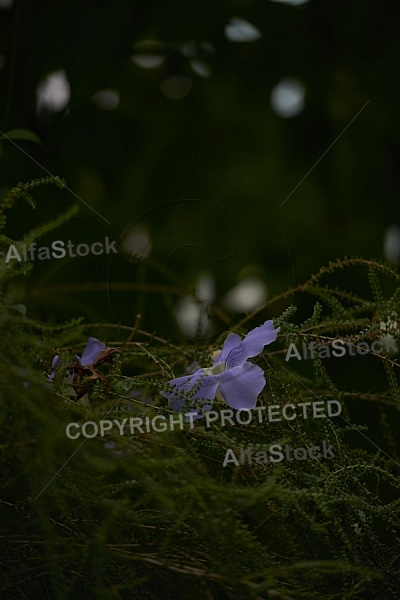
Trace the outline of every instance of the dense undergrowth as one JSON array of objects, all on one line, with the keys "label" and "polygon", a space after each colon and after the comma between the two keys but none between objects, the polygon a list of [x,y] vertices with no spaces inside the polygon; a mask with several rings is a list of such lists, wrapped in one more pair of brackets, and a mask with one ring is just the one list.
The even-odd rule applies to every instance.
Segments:
[{"label": "dense undergrowth", "polygon": [[[400,278],[391,266],[355,257],[334,262],[300,286],[268,301],[263,308],[228,328],[242,335],[271,317],[281,330],[277,341],[253,361],[263,368],[267,384],[259,399],[259,407],[337,399],[343,410],[336,418],[313,418],[221,426],[219,421],[207,428],[203,420],[171,431],[107,431],[104,437],[69,439],[65,433],[68,423],[99,422],[103,419],[126,419],[171,414],[161,393],[167,381],[186,372],[195,361],[201,366],[211,366],[213,352],[221,348],[229,330],[204,343],[178,345],[136,326],[75,321],[55,326],[30,320],[21,305],[10,305],[13,281],[23,276],[30,265],[2,265],[4,300],[1,309],[1,473],[2,483],[1,580],[2,598],[218,599],[271,598],[315,600],[390,599],[400,598],[399,493],[399,366],[396,357],[386,353],[333,359],[284,360],[289,346],[317,340],[329,346],[335,338],[347,339],[349,344],[379,340],[388,335],[400,342],[397,318],[400,293]],[[227,449],[277,443],[306,447],[321,444],[324,439],[334,446],[334,459],[222,466]],[[52,384],[48,379],[53,357],[58,352],[66,366],[93,335],[119,351],[98,367],[99,378],[83,375],[74,398],[61,365]],[[5,209],[39,182],[15,187],[2,203],[1,226],[5,226]],[[71,215],[66,215],[27,237],[30,242]],[[2,235],[2,247],[15,242]],[[214,409],[226,408],[217,400]]]}]

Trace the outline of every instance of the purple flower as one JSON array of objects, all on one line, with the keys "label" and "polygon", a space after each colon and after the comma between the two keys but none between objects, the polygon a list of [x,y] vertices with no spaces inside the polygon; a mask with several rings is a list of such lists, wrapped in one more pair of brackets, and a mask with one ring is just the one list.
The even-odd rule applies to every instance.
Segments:
[{"label": "purple flower", "polygon": [[81,358],[75,354],[75,358],[80,366],[91,366],[94,362],[99,353],[103,351],[107,346],[96,338],[90,337],[86,346],[82,354]]},{"label": "purple flower", "polygon": [[58,367],[61,363],[62,362],[59,356],[60,355],[55,355],[52,362],[52,369],[53,369],[51,373],[48,377],[49,382],[50,381],[54,380],[56,373],[56,367]]},{"label": "purple flower", "polygon": [[265,346],[276,340],[280,328],[275,329],[271,319],[262,325],[252,330],[242,339],[238,334],[232,333],[228,335],[221,352],[214,360],[213,366],[209,368],[200,368],[194,374],[177,378],[168,382],[172,391],[161,392],[168,400],[169,408],[180,413],[184,407],[193,412],[199,411],[204,412],[210,410],[216,397],[225,401],[230,407],[237,409],[250,410],[255,407],[258,396],[266,384],[263,371],[260,367],[249,362],[246,360],[260,354]]},{"label": "purple flower", "polygon": [[[80,366],[91,366],[100,352],[106,348],[105,344],[101,342],[96,338],[90,337],[81,357],[75,355],[76,360]],[[52,371],[48,378],[51,382],[55,378],[56,370],[55,368],[59,366],[62,362],[59,355],[55,355],[52,362]]]}]

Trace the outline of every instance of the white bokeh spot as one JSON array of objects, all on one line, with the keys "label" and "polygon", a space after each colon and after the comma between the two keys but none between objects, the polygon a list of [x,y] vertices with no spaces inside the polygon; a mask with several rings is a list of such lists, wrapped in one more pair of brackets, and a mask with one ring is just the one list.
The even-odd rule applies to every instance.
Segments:
[{"label": "white bokeh spot", "polygon": [[186,296],[178,301],[175,308],[175,313],[178,324],[182,333],[187,337],[192,338],[198,335],[205,336],[211,332],[211,322],[203,304],[198,302],[191,296]]},{"label": "white bokeh spot", "polygon": [[194,72],[200,76],[206,78],[210,77],[211,73],[211,69],[207,63],[201,60],[197,59],[194,59],[190,61],[190,65]]},{"label": "white bokeh spot", "polygon": [[153,69],[158,67],[162,65],[165,61],[165,57],[160,55],[145,55],[137,54],[131,56],[131,60],[138,66],[142,68],[149,69]]},{"label": "white bokeh spot", "polygon": [[45,108],[52,112],[56,113],[62,111],[67,105],[70,99],[71,91],[70,85],[66,76],[65,70],[58,70],[49,74],[38,84],[36,93],[37,97],[37,110],[40,111],[40,109]]},{"label": "white bokeh spot", "polygon": [[152,244],[150,236],[147,230],[142,226],[137,225],[129,228],[125,234],[121,242],[122,252],[135,259],[145,259],[150,255],[152,248]]},{"label": "white bokeh spot", "polygon": [[253,42],[261,38],[262,35],[259,29],[247,21],[241,18],[233,17],[225,27],[225,35],[228,40],[234,42]]},{"label": "white bokeh spot", "polygon": [[132,62],[141,68],[148,69],[153,69],[162,65],[166,59],[164,52],[165,52],[165,47],[164,43],[158,40],[153,40],[143,40],[137,43],[134,47],[134,53],[131,57]]},{"label": "white bokeh spot", "polygon": [[205,271],[200,274],[196,283],[196,296],[198,300],[206,303],[210,303],[214,301],[216,296],[215,283],[213,278],[210,273]]},{"label": "white bokeh spot", "polygon": [[224,307],[233,312],[248,312],[256,309],[265,303],[267,296],[267,289],[263,281],[257,277],[247,277],[243,279],[229,291],[224,295],[223,302]]},{"label": "white bokeh spot", "polygon": [[392,263],[397,264],[400,260],[400,227],[397,225],[390,225],[386,230],[384,234],[384,253],[387,260]]},{"label": "white bokeh spot", "polygon": [[181,331],[186,337],[192,338],[198,335],[204,336],[212,333],[212,324],[209,315],[210,304],[215,300],[216,294],[214,277],[207,271],[203,271],[199,275],[196,282],[195,291],[195,298],[192,296],[187,296],[177,302],[175,309],[176,318]]},{"label": "white bokeh spot", "polygon": [[286,77],[281,80],[272,90],[270,98],[272,108],[278,115],[284,118],[291,118],[297,116],[304,110],[305,102],[305,88],[301,82],[293,78]]}]

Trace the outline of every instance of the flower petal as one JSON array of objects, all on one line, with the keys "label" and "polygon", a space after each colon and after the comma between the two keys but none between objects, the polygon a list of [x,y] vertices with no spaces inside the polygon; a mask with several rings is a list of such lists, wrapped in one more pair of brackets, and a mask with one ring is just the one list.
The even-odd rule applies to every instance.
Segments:
[{"label": "flower petal", "polygon": [[255,328],[246,335],[239,345],[234,345],[225,360],[227,369],[238,366],[243,365],[247,359],[259,355],[263,350],[264,346],[269,344],[275,341],[280,330],[280,328],[275,329],[272,320],[268,320],[262,325]]},{"label": "flower petal", "polygon": [[[174,379],[168,383],[172,391],[160,392],[164,397],[168,399],[169,408],[180,413],[184,407],[188,412],[203,412],[210,410],[215,397],[216,390],[218,386],[218,382],[215,376],[206,375],[203,369],[199,369],[195,374]],[[210,400],[210,404],[203,405],[202,400]]]},{"label": "flower petal", "polygon": [[52,362],[52,368],[59,366],[61,363],[61,359],[59,355],[55,355]]},{"label": "flower petal", "polygon": [[256,365],[246,362],[243,365],[234,367],[225,371],[216,377],[219,381],[219,392],[230,407],[236,409],[241,409],[252,410],[256,405],[258,396],[266,384],[262,369]]},{"label": "flower petal", "polygon": [[227,337],[225,341],[221,352],[214,360],[214,365],[215,365],[223,361],[226,361],[229,354],[231,352],[236,348],[242,343],[242,339],[238,334],[234,333],[230,333]]},{"label": "flower petal", "polygon": [[59,355],[55,355],[52,362],[52,369],[51,373],[48,377],[47,380],[50,381],[54,380],[56,374],[56,370],[55,367],[59,366],[61,363],[62,362],[60,357]]},{"label": "flower petal", "polygon": [[90,337],[86,346],[82,354],[81,361],[82,366],[91,366],[97,356],[106,346],[96,338]]}]

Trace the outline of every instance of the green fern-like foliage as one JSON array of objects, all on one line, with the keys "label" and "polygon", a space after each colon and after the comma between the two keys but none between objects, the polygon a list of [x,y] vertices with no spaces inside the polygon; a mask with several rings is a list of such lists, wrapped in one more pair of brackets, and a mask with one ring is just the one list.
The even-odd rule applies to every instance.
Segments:
[{"label": "green fern-like foliage", "polygon": [[[396,356],[385,353],[325,360],[314,353],[313,357],[285,361],[291,343],[300,349],[314,340],[330,348],[337,337],[346,340],[349,348],[362,341],[373,342],[388,334],[399,343],[399,276],[390,265],[359,258],[345,258],[329,265],[296,288],[269,300],[264,307],[229,329],[242,335],[271,317],[281,330],[277,341],[254,360],[264,371],[267,384],[259,399],[258,407],[335,400],[342,405],[342,414],[333,418],[301,418],[271,422],[254,418],[249,425],[212,423],[208,428],[204,420],[163,431],[130,429],[130,420],[163,417],[178,421],[179,415],[170,411],[162,392],[170,379],[184,374],[194,361],[205,367],[211,366],[213,352],[221,348],[228,331],[208,343],[177,345],[137,326],[84,323],[81,319],[55,326],[34,321],[3,305],[1,315],[1,475],[3,484],[1,548],[2,598],[107,599],[212,599],[392,600],[400,598],[399,519],[399,365]],[[277,443],[295,448],[321,445],[325,439],[333,446],[335,457],[329,460],[282,461],[278,464],[223,464],[228,449],[267,448]],[[119,349],[112,363],[98,366],[102,379],[82,381],[86,397],[71,395],[71,383],[66,381],[66,366],[84,346],[90,334]],[[67,424],[115,420],[126,424],[91,438],[70,439],[66,434]],[[64,359],[52,383],[47,380],[55,353]],[[32,187],[19,186],[3,206],[10,207],[13,199],[30,193]],[[218,411],[228,407],[217,399],[213,408]],[[10,276],[5,268],[2,272],[3,282]],[[30,236],[49,230],[49,224]]]}]

